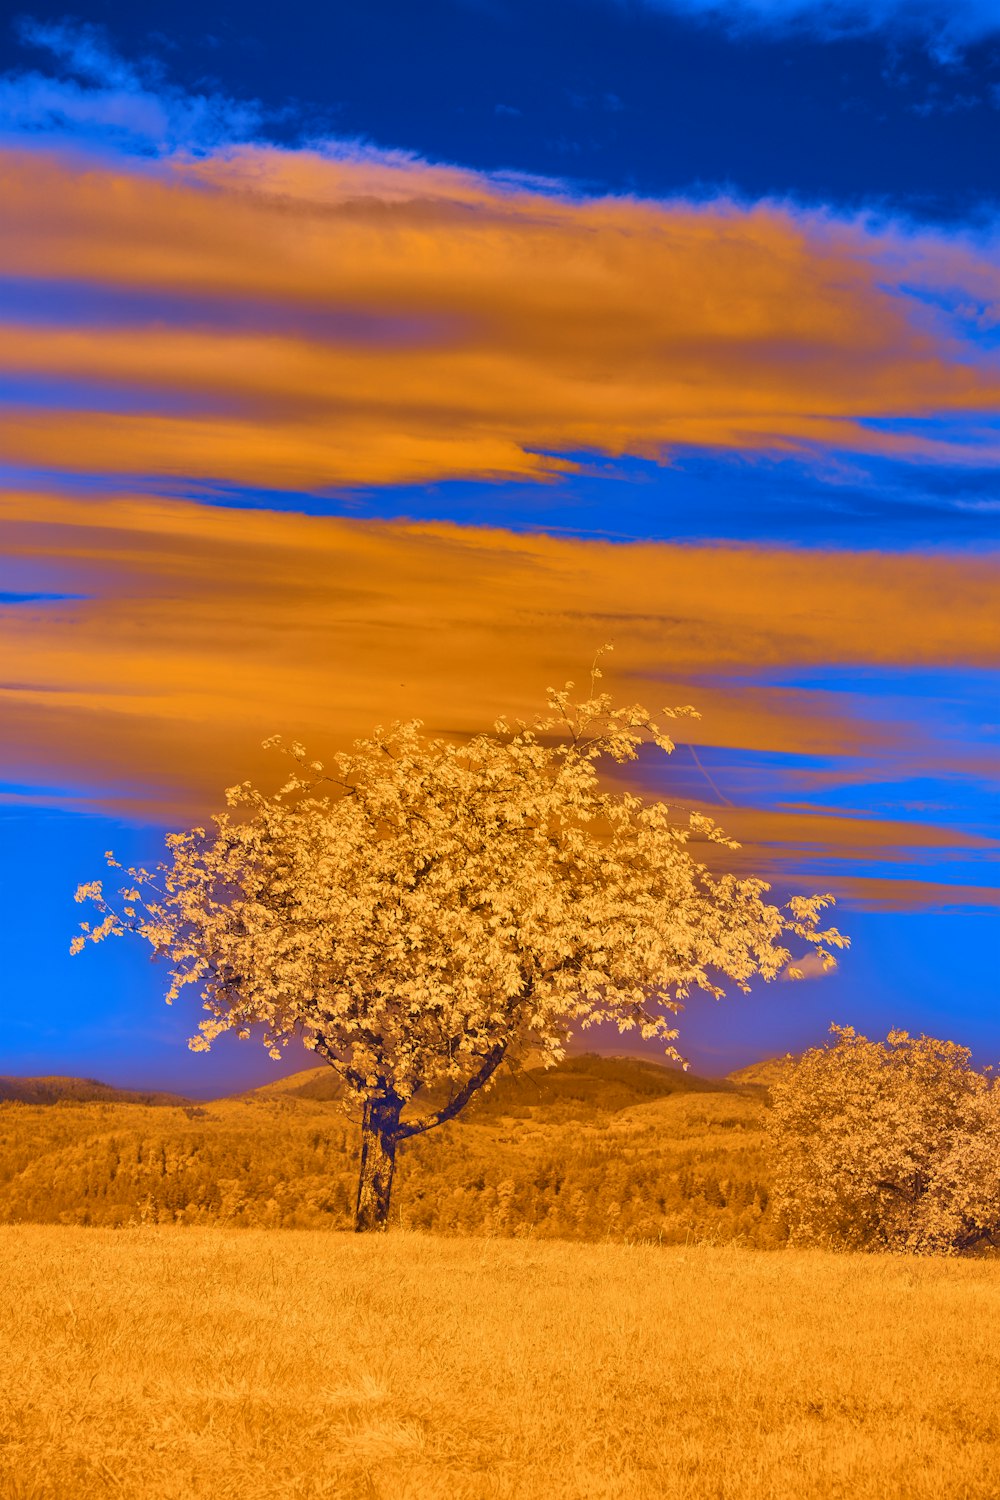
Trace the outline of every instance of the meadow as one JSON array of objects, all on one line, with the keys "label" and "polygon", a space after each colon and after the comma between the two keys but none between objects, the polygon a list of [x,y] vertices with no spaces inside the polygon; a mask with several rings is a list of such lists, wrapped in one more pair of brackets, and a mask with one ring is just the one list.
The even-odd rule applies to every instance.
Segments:
[{"label": "meadow", "polygon": [[401,1500],[654,1500],[996,1500],[1000,1468],[1000,1267],[994,1262],[777,1251],[446,1237],[396,1230],[386,1236],[148,1225],[121,1229],[13,1225],[0,1227],[0,1313],[5,1345],[0,1374],[0,1497],[4,1500],[146,1500],[303,1500],[307,1497]]}]

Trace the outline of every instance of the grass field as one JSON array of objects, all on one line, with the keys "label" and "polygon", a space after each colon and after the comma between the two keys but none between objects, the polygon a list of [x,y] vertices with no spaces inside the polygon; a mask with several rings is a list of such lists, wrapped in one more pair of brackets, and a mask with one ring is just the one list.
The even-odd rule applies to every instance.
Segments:
[{"label": "grass field", "polygon": [[689,1497],[701,1500],[904,1500],[997,1500],[1000,1484],[1000,1264],[793,1252],[438,1238],[399,1231],[381,1239],[317,1232],[146,1227],[121,1230],[6,1225],[0,1228],[0,1495],[5,1500],[86,1500],[98,1496],[267,1500],[319,1497],[468,1500],[491,1497]]}]

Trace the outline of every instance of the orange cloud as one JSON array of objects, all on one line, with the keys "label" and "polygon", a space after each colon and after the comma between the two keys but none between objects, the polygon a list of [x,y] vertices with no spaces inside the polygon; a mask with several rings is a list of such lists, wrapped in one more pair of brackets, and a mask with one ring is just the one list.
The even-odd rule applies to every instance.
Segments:
[{"label": "orange cloud", "polygon": [[[991,559],[611,543],[439,526],[410,526],[218,509],[147,499],[79,501],[46,494],[0,496],[0,516],[8,554],[49,588],[88,597],[0,608],[0,689],[5,729],[0,775],[11,782],[90,787],[105,804],[182,823],[218,805],[222,787],[247,775],[271,783],[280,770],[258,743],[275,730],[300,738],[320,754],[395,717],[422,717],[434,730],[468,732],[490,725],[498,712],[532,714],[547,688],[573,676],[583,685],[595,647],[614,637],[609,673],[616,689],[654,705],[695,701],[704,718],[681,725],[682,738],[703,744],[845,757],[884,749],[895,731],[851,715],[837,695],[757,684],[749,673],[787,663],[996,664],[1000,659],[1000,629]],[[774,811],[727,807],[717,815],[747,846],[747,863],[886,858],[917,861],[925,850],[986,850],[988,841],[924,824],[831,815],[818,807]],[[914,735],[906,753],[932,762],[940,749]],[[744,673],[743,687],[716,680]]]},{"label": "orange cloud", "polygon": [[836,815],[818,810],[778,810],[736,806],[720,811],[716,806],[706,806],[702,808],[724,822],[727,832],[744,844],[779,848],[792,846],[822,854],[833,854],[838,859],[893,855],[915,857],[932,850],[971,851],[1000,850],[1000,840],[960,832],[954,828],[915,821],[890,820],[841,813]]},{"label": "orange cloud", "polygon": [[[996,456],[988,441],[971,448],[870,425],[879,421],[999,410],[1000,369],[900,287],[958,286],[983,300],[1000,292],[990,254],[928,236],[881,232],[781,207],[572,199],[551,186],[526,186],[388,155],[337,159],[317,153],[248,148],[197,160],[111,167],[83,157],[9,151],[0,154],[0,275],[82,281],[166,298],[140,328],[93,322],[72,327],[0,325],[0,370],[123,384],[138,397],[136,413],[74,412],[24,408],[0,419],[0,455],[14,462],[122,474],[156,473],[293,488],[510,476],[544,477],[561,463],[544,455],[588,451],[660,458],[679,445],[778,451],[808,446],[982,461]],[[186,411],[158,414],[154,397],[164,391],[183,394]],[[220,327],[219,306],[237,311]]]},{"label": "orange cloud", "polygon": [[1000,889],[996,886],[946,884],[929,881],[836,875],[823,877],[823,885],[842,899],[875,911],[909,911],[921,909],[943,912],[974,909],[981,910],[1000,909]]}]

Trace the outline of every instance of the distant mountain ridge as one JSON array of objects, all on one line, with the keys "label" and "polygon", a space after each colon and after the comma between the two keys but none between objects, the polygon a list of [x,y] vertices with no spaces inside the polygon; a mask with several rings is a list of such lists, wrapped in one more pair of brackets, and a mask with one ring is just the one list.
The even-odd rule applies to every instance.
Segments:
[{"label": "distant mountain ridge", "polygon": [[[597,1110],[614,1112],[674,1095],[739,1092],[741,1085],[725,1079],[709,1079],[646,1058],[605,1056],[593,1053],[571,1054],[549,1070],[539,1065],[503,1071],[492,1088],[475,1096],[461,1113],[470,1123],[540,1107],[562,1116],[582,1118]],[[249,1101],[291,1099],[314,1102],[334,1102],[343,1096],[343,1088],[332,1068],[323,1064],[236,1096]],[[413,1113],[443,1101],[446,1092],[439,1088],[414,1101]]]},{"label": "distant mountain ridge", "polygon": [[121,1089],[96,1080],[69,1076],[53,1075],[34,1077],[0,1076],[0,1101],[44,1105],[66,1102],[85,1103],[103,1102],[110,1103],[174,1106],[191,1104],[190,1099],[170,1092]]},{"label": "distant mountain ridge", "polygon": [[[673,1094],[716,1093],[768,1087],[787,1071],[791,1058],[772,1058],[753,1063],[722,1078],[707,1078],[645,1057],[575,1053],[550,1070],[536,1065],[505,1071],[490,1091],[475,1097],[464,1112],[472,1118],[484,1113],[494,1115],[531,1106],[561,1106],[580,1114],[589,1108],[618,1109]],[[62,1103],[110,1103],[176,1107],[204,1103],[169,1091],[125,1089],[87,1078],[53,1075],[32,1077],[0,1076],[0,1101],[42,1105]],[[334,1070],[325,1064],[219,1099],[275,1100],[289,1098],[318,1103],[338,1101],[344,1090]]]}]

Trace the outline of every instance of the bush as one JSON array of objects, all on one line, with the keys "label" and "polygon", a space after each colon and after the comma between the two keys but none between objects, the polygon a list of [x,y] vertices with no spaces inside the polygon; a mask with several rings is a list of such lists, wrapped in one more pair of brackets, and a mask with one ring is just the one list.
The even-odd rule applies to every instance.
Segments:
[{"label": "bush", "polygon": [[773,1087],[769,1126],[777,1207],[786,1216],[792,1240],[847,1248],[958,1253],[1000,1244],[1000,1089],[987,1073],[972,1069],[970,1052],[954,1043],[894,1030],[883,1044],[834,1025],[835,1042],[806,1052]]}]

